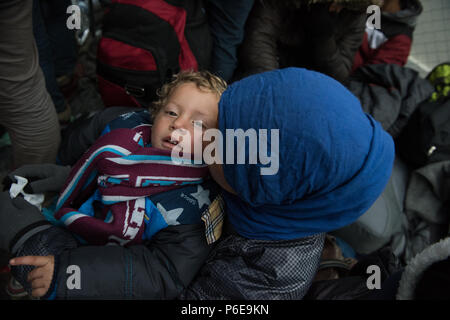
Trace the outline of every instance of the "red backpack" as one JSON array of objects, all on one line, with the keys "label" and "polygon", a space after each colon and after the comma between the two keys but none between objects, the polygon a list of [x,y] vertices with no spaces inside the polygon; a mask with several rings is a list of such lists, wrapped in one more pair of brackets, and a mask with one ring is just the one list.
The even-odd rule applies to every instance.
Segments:
[{"label": "red backpack", "polygon": [[105,106],[137,106],[148,107],[156,98],[156,91],[175,74],[182,70],[208,69],[212,47],[212,41],[207,22],[202,0],[112,0],[106,11],[103,22],[103,32],[98,46],[97,57],[97,70],[99,90]]}]

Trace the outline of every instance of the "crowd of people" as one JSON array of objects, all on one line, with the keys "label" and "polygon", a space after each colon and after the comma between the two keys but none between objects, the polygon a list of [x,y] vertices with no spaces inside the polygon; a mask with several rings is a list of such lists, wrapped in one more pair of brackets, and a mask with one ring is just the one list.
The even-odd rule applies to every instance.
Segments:
[{"label": "crowd of people", "polygon": [[[17,292],[38,299],[235,299],[423,299],[449,296],[448,266],[450,261],[449,220],[439,207],[436,214],[416,210],[418,189],[431,200],[431,189],[423,180],[433,180],[450,159],[423,164],[424,172],[413,171],[407,159],[399,157],[397,148],[415,110],[430,98],[436,89],[431,82],[405,66],[410,52],[417,19],[423,9],[419,0],[258,0],[239,1],[213,0],[122,0],[100,1],[105,11],[97,55],[98,91],[105,104],[93,115],[72,123],[69,98],[80,72],[74,30],[67,29],[67,8],[72,1],[50,0],[9,0],[0,2],[0,123],[10,135],[13,149],[13,166],[3,182],[5,189],[0,195],[0,249],[8,253],[11,276],[8,286],[11,297]],[[208,131],[227,138],[229,130],[259,131],[259,162],[251,160],[252,145],[233,138],[230,144],[206,138]],[[374,291],[367,287],[367,267],[373,265],[381,268],[381,287]],[[379,30],[367,22],[367,7],[375,5],[381,9]],[[81,285],[68,286],[73,265],[82,270]],[[208,163],[203,157],[214,146],[214,159],[227,159]],[[272,162],[262,161],[262,142]],[[32,195],[42,195],[38,204],[30,200]],[[265,130],[276,134],[260,139]],[[13,188],[21,188],[19,194],[12,195]],[[439,281],[441,292],[434,289]],[[445,196],[437,199],[446,204]]]}]

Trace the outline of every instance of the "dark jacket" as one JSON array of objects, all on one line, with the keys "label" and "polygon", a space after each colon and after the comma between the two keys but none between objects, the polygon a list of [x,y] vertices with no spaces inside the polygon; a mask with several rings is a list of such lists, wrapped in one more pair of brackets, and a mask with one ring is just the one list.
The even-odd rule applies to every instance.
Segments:
[{"label": "dark jacket", "polygon": [[[311,18],[310,13],[304,6],[297,9],[284,5],[282,1],[271,0],[261,1],[256,1],[247,21],[245,38],[240,50],[241,66],[239,76],[245,76],[274,69],[293,66],[311,69],[324,73],[340,81],[344,80],[348,76],[352,66],[355,54],[361,44],[363,38],[365,25],[365,14],[344,9],[337,15],[333,15],[324,20],[322,32],[316,34],[318,28],[309,26]],[[326,14],[328,10],[324,8]]]},{"label": "dark jacket", "polygon": [[361,67],[350,77],[346,83],[347,88],[356,96],[360,99],[363,110],[373,116],[376,120],[380,122],[384,129],[395,138],[402,132],[411,116],[421,103],[430,97],[434,90],[434,88],[429,81],[420,77],[417,71],[394,64],[374,64]]},{"label": "dark jacket", "polygon": [[[304,299],[307,300],[394,300],[397,290],[399,281],[403,270],[399,260],[388,245],[369,254],[358,257],[359,261],[349,270],[335,279],[314,281]],[[367,271],[369,266],[379,266],[379,271],[378,275],[379,277],[380,289],[369,289],[368,282],[373,284],[373,279],[368,280],[373,274]]]},{"label": "dark jacket", "polygon": [[[40,232],[29,238],[16,254],[18,256],[37,255],[42,256],[51,255],[55,256],[55,267],[51,285],[44,299],[155,299],[174,299],[191,281],[206,259],[210,249],[205,240],[204,225],[182,225],[170,226],[160,231],[149,241],[143,244],[128,247],[116,246],[79,246],[73,236],[66,229],[55,226]],[[26,279],[31,266],[18,266],[11,269],[13,275],[24,287],[30,293],[32,289]],[[76,275],[73,270],[74,266],[79,270],[79,287],[72,287]]]},{"label": "dark jacket", "polygon": [[[152,240],[144,245],[131,246],[127,248],[119,246],[86,246],[64,251],[59,255],[56,276],[57,283],[56,292],[56,299],[174,299],[191,281],[206,259],[209,249],[205,238],[203,225],[179,225],[167,227],[156,234]],[[66,284],[71,274],[67,272],[69,265],[76,265],[80,267],[81,273],[81,289],[70,289]]]},{"label": "dark jacket", "polygon": [[224,235],[207,259],[197,276],[190,285],[178,298],[182,300],[293,300],[302,299],[310,287],[315,274],[319,265],[325,237],[324,232],[312,236],[298,239],[273,241],[247,239],[237,235],[231,225],[226,222],[225,226]]}]

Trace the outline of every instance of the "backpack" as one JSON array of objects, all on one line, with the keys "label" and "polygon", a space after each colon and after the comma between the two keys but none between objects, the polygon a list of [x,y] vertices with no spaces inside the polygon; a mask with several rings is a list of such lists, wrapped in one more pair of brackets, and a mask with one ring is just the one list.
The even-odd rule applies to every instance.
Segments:
[{"label": "backpack", "polygon": [[182,70],[191,70],[208,69],[212,47],[212,40],[207,22],[202,0],[112,0],[106,9],[103,21],[102,37],[99,42],[97,54],[97,68],[98,86],[100,94],[106,107],[115,106],[148,107],[157,97],[156,92],[162,85],[170,80],[172,76]]},{"label": "backpack", "polygon": [[432,95],[431,100],[434,101],[444,101],[450,97],[450,62],[446,62],[448,63],[443,63],[438,65],[431,71],[427,77],[428,80],[435,86],[436,90]]},{"label": "backpack", "polygon": [[450,160],[450,63],[445,63],[439,65],[433,69],[426,78],[435,86],[435,90],[429,99],[421,104],[413,114],[396,142],[398,150],[402,159],[415,168],[419,168],[428,164],[440,161]]}]

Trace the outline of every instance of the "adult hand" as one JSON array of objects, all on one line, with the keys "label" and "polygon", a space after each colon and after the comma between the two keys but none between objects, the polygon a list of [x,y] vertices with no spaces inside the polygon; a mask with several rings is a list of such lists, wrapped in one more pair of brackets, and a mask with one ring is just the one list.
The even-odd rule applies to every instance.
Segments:
[{"label": "adult hand", "polygon": [[45,295],[48,291],[51,285],[54,271],[55,260],[53,255],[49,255],[47,256],[25,256],[13,258],[9,262],[11,266],[29,265],[35,267],[28,275],[27,280],[30,284],[32,288],[32,297],[41,297]]},{"label": "adult hand", "polygon": [[11,183],[16,182],[15,175],[29,179],[29,183],[25,186],[24,191],[31,194],[41,193],[53,191],[58,192],[61,190],[69,175],[70,171],[70,167],[63,166],[52,164],[35,164],[31,165],[25,165],[9,173],[3,182],[4,187],[9,189]]}]

